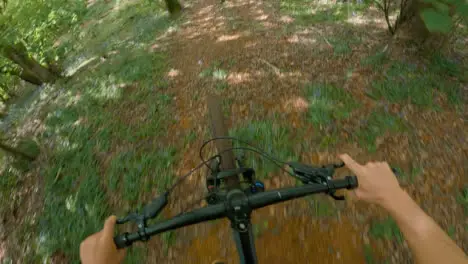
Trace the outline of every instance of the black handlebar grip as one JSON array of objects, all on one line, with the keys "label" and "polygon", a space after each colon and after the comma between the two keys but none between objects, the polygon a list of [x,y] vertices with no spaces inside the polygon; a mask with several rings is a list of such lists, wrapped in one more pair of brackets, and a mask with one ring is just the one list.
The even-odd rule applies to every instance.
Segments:
[{"label": "black handlebar grip", "polygon": [[120,249],[130,246],[133,242],[129,241],[128,237],[128,233],[123,233],[125,234],[118,235],[114,237],[114,242],[117,248]]},{"label": "black handlebar grip", "polygon": [[359,186],[357,177],[355,176],[346,176],[347,181],[348,179],[348,184],[349,184],[347,188],[348,189],[354,189],[358,187]]}]

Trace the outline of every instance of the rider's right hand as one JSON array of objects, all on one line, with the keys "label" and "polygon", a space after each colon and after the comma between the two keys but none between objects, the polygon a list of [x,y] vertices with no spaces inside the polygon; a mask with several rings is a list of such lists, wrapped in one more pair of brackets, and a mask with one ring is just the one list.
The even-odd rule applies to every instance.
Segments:
[{"label": "rider's right hand", "polygon": [[356,197],[360,200],[379,205],[385,208],[389,206],[394,198],[400,195],[404,192],[400,186],[396,177],[387,162],[369,162],[365,165],[361,165],[354,160],[347,154],[343,154],[339,157],[346,165],[358,178],[359,187],[354,190]]}]

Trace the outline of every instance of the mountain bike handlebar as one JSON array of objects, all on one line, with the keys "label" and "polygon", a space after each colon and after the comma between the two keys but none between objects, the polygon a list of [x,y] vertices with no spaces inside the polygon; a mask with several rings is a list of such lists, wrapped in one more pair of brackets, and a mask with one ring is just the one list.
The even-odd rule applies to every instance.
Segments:
[{"label": "mountain bike handlebar", "polygon": [[249,210],[252,210],[289,200],[317,193],[331,193],[341,189],[352,189],[358,187],[358,182],[356,176],[347,176],[342,179],[333,179],[326,182],[326,184],[314,183],[310,183],[302,186],[276,189],[276,190],[267,191],[247,196],[241,196],[232,195],[234,198],[226,200],[225,202],[209,206],[178,215],[168,220],[143,228],[136,232],[117,235],[114,239],[117,248],[124,248],[130,246],[136,241],[146,241],[152,236],[164,232],[187,226],[203,222],[226,217],[243,207],[247,206]]}]

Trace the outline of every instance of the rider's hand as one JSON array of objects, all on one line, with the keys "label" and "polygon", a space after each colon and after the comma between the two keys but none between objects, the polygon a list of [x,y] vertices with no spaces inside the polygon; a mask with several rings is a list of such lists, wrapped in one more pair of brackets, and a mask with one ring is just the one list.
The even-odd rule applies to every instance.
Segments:
[{"label": "rider's hand", "polygon": [[80,256],[82,264],[108,264],[121,263],[126,255],[126,250],[124,249],[118,250],[113,240],[115,224],[116,224],[116,217],[111,215],[105,222],[104,227],[101,231],[94,234],[88,237],[81,243],[80,248]]},{"label": "rider's hand", "polygon": [[346,165],[358,178],[359,187],[354,190],[356,196],[359,200],[363,200],[367,202],[377,204],[384,207],[384,208],[390,204],[392,199],[399,195],[403,192],[394,173],[393,173],[387,162],[370,162],[365,165],[362,165],[353,160],[347,153],[339,156]]}]

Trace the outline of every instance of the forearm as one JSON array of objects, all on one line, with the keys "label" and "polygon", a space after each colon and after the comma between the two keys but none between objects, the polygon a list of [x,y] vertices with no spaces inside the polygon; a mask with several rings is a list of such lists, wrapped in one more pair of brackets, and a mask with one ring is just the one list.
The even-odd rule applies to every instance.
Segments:
[{"label": "forearm", "polygon": [[385,204],[384,208],[388,210],[397,223],[405,237],[413,254],[416,263],[423,264],[431,263],[438,264],[442,263],[461,264],[468,264],[468,259],[466,255],[434,221],[434,220],[425,213],[405,191],[401,191],[391,203]]}]

